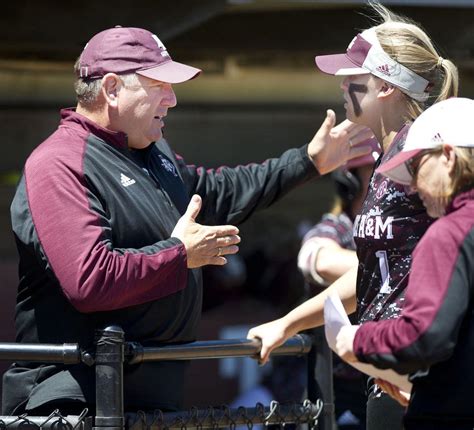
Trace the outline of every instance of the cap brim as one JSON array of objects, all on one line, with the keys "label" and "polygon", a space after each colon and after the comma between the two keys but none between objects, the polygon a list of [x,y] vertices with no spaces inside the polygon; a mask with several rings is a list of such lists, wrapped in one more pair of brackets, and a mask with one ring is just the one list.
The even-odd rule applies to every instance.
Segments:
[{"label": "cap brim", "polygon": [[192,79],[196,77],[201,73],[200,69],[190,66],[171,60],[151,68],[136,71],[136,73],[149,78],[160,81],[172,84],[181,83]]},{"label": "cap brim", "polygon": [[360,67],[351,61],[346,54],[332,54],[330,55],[316,56],[315,61],[317,66],[322,72],[333,75],[338,75],[342,76],[364,74],[368,74],[371,72],[368,70]]},{"label": "cap brim", "polygon": [[389,178],[395,182],[405,185],[411,185],[412,177],[407,168],[405,163],[420,153],[424,149],[415,149],[408,151],[402,151],[385,163],[381,165],[376,169],[376,173],[379,173]]}]

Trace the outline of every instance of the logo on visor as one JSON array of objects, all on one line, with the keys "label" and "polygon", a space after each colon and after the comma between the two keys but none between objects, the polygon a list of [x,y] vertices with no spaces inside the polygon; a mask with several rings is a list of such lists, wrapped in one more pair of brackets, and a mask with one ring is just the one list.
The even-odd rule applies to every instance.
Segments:
[{"label": "logo on visor", "polygon": [[389,77],[397,76],[401,74],[401,69],[400,64],[393,60],[386,54],[383,52],[374,52],[370,51],[371,62],[371,66],[374,71]]},{"label": "logo on visor", "polygon": [[388,65],[387,64],[383,64],[377,67],[376,66],[376,70],[388,76],[391,76],[390,70]]},{"label": "logo on visor", "polygon": [[441,144],[445,141],[444,140],[442,137],[439,132],[437,133],[433,136],[431,140],[436,143]]}]

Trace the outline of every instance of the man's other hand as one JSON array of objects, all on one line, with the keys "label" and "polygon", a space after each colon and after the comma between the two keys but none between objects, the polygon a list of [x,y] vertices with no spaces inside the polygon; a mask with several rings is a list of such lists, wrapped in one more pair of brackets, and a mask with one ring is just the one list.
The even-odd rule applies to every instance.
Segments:
[{"label": "man's other hand", "polygon": [[236,227],[231,225],[209,226],[198,224],[195,220],[201,210],[202,200],[199,195],[193,195],[185,213],[178,221],[171,235],[181,240],[186,248],[187,256],[187,267],[191,269],[201,267],[207,265],[223,265],[228,262],[224,255],[232,254],[236,254],[239,250],[238,244],[241,240],[238,234],[240,230]]}]

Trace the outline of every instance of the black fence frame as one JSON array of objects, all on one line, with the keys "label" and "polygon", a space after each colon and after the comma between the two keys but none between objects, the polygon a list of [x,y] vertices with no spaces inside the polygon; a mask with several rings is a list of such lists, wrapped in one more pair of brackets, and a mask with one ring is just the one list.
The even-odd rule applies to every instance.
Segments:
[{"label": "black fence frame", "polygon": [[[117,326],[110,326],[96,332],[95,352],[81,350],[77,344],[65,344],[61,345],[41,344],[0,343],[0,360],[16,360],[49,363],[78,364],[82,362],[88,365],[95,365],[96,385],[96,412],[94,417],[87,417],[87,410],[79,416],[62,416],[60,411],[54,411],[49,417],[15,416],[0,416],[0,427],[25,430],[51,429],[58,430],[122,430],[126,428],[133,428],[136,423],[142,421],[147,429],[153,430],[165,427],[170,428],[166,423],[175,422],[173,428],[189,429],[193,427],[200,429],[208,427],[216,429],[225,426],[232,429],[241,424],[247,425],[249,429],[255,424],[284,424],[286,417],[290,416],[293,423],[311,422],[320,430],[333,430],[335,423],[332,377],[332,354],[324,337],[324,330],[318,329],[314,330],[311,335],[301,334],[293,337],[272,352],[272,356],[279,355],[308,355],[308,371],[307,400],[300,405],[279,405],[276,401],[267,407],[259,404],[251,410],[243,408],[234,411],[224,407],[218,411],[212,408],[207,411],[194,410],[186,415],[184,412],[160,414],[149,417],[143,414],[133,418],[124,413],[123,366],[125,362],[132,364],[150,361],[208,359],[235,357],[257,357],[261,349],[261,341],[254,339],[241,339],[195,342],[188,344],[159,347],[146,347],[134,342],[125,342],[123,330]],[[255,417],[250,421],[249,416]]]}]

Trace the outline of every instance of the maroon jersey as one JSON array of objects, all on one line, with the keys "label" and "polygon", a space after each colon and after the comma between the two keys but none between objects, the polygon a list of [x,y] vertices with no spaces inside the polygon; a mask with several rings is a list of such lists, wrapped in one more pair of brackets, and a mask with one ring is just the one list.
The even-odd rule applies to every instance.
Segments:
[{"label": "maroon jersey", "polygon": [[355,250],[355,245],[352,232],[353,228],[352,221],[346,213],[342,212],[339,214],[325,213],[320,222],[313,226],[305,235],[303,239],[303,243],[314,237],[319,237],[333,239],[340,247],[351,250]]},{"label": "maroon jersey", "polygon": [[[382,175],[375,173],[371,179],[368,192],[360,214],[355,218],[353,231],[359,262],[357,282],[357,302],[359,323],[395,318],[400,315],[412,259],[412,251],[433,220],[426,213],[424,206],[416,193],[412,193],[407,186],[396,183]],[[376,165],[383,164],[403,149],[409,125],[405,125],[399,132],[385,154],[380,157]]]}]

